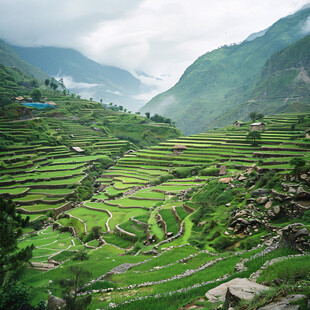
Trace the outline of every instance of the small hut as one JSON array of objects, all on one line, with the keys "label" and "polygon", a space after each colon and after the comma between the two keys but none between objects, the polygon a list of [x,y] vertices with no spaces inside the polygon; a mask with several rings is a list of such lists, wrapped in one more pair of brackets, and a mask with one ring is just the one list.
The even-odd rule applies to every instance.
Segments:
[{"label": "small hut", "polygon": [[17,100],[18,102],[22,102],[26,99],[24,97],[20,96],[16,97],[15,100]]},{"label": "small hut", "polygon": [[235,121],[233,125],[235,128],[239,128],[245,125],[245,123],[240,121]]},{"label": "small hut", "polygon": [[310,128],[309,128],[305,130],[306,134],[306,138],[310,138]]},{"label": "small hut", "polygon": [[85,151],[79,147],[72,147],[72,150],[76,151],[78,153],[82,153]]},{"label": "small hut", "polygon": [[180,145],[175,145],[173,148],[173,153],[175,154],[179,154],[188,149],[187,148],[185,145],[178,144]]},{"label": "small hut", "polygon": [[266,124],[264,123],[252,123],[250,126],[250,131],[261,131],[265,129]]},{"label": "small hut", "polygon": [[51,101],[50,101],[46,102],[46,103],[54,107],[58,106],[57,105],[57,104]]}]

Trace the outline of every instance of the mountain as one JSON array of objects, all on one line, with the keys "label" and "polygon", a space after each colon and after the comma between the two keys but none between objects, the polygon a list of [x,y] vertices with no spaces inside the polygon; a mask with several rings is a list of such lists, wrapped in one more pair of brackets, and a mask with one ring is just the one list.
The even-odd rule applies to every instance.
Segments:
[{"label": "mountain", "polygon": [[266,62],[263,68],[260,80],[247,96],[247,100],[238,105],[209,124],[213,127],[218,127],[237,119],[247,119],[250,111],[260,111],[266,114],[290,112],[310,112],[310,34],[304,38],[281,50],[270,57]]},{"label": "mountain", "polygon": [[[142,112],[160,113],[173,119],[184,134],[196,133],[212,127],[216,119],[230,113],[233,109],[240,108],[240,103],[248,103],[251,92],[260,82],[263,68],[268,58],[277,52],[302,38],[306,35],[306,27],[308,18],[310,14],[310,8],[306,8],[291,15],[281,19],[274,24],[262,35],[250,40],[248,39],[237,45],[225,46],[207,53],[200,57],[190,66],[186,70],[177,84],[167,91],[156,96],[141,109]],[[232,121],[232,118],[228,118],[220,125],[225,125]],[[247,105],[247,114],[250,112]]]},{"label": "mountain", "polygon": [[22,60],[16,52],[7,44],[4,41],[0,40],[0,63],[5,66],[7,66],[14,67],[25,73],[38,79],[43,79],[48,78],[48,75],[44,72],[26,62]]},{"label": "mountain", "polygon": [[12,46],[12,49],[25,61],[47,73],[48,75],[56,77],[63,77],[66,85],[68,89],[84,96],[92,97],[98,100],[102,99],[107,102],[113,101],[114,104],[121,104],[130,109],[140,107],[143,103],[134,97],[144,91],[144,86],[140,81],[127,71],[115,67],[102,65],[86,57],[76,50],[66,48],[44,47],[26,47]]}]

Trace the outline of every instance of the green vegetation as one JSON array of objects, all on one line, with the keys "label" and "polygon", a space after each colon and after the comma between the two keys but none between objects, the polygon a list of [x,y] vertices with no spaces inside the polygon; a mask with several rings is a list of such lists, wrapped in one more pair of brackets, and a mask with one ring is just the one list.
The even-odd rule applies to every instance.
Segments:
[{"label": "green vegetation", "polygon": [[184,134],[192,134],[208,129],[225,126],[252,112],[268,114],[290,112],[304,112],[309,111],[309,99],[308,82],[302,76],[308,76],[309,59],[308,54],[310,36],[303,38],[305,34],[299,31],[300,27],[307,19],[309,14],[309,7],[280,20],[267,29],[264,35],[252,40],[246,40],[238,44],[226,45],[201,56],[190,66],[186,70],[178,82],[169,90],[156,96],[141,109],[142,112],[158,113],[164,116],[169,116],[173,115],[173,119]]}]

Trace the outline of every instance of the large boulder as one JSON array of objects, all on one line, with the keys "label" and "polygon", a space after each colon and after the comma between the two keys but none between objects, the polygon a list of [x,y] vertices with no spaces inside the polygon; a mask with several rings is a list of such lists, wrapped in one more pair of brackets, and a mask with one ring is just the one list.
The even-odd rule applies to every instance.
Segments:
[{"label": "large boulder", "polygon": [[49,310],[55,310],[64,309],[66,306],[66,302],[62,299],[52,295],[50,295],[48,299],[48,303],[47,308]]},{"label": "large boulder", "polygon": [[234,294],[232,295],[237,297],[235,298],[244,299],[252,299],[256,293],[269,289],[267,286],[260,285],[245,278],[236,278],[228,282],[222,284],[208,291],[205,295],[208,300],[213,303],[226,300],[225,299],[229,288],[230,294]]},{"label": "large boulder", "polygon": [[242,300],[252,300],[256,294],[269,289],[269,287],[253,282],[245,278],[244,279],[240,278],[238,282],[229,286],[228,286],[225,298],[224,309],[228,309],[235,306]]}]

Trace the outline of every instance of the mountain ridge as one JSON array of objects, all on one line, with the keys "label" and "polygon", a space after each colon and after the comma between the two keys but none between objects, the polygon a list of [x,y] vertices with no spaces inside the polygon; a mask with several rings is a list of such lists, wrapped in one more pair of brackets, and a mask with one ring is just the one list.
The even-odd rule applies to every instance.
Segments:
[{"label": "mountain ridge", "polygon": [[223,111],[228,112],[233,109],[242,102],[246,102],[250,91],[255,88],[260,79],[262,70],[265,64],[266,60],[276,52],[301,39],[305,34],[301,31],[307,20],[310,14],[310,9],[306,9],[281,19],[271,26],[264,35],[251,41],[244,41],[238,45],[224,46],[201,56],[190,66],[185,71],[178,82],[171,88],[165,92],[158,95],[141,108],[141,112],[159,113],[173,118],[176,123],[177,127],[181,129],[183,133],[188,134],[194,133],[211,127],[214,120],[222,115]]}]

